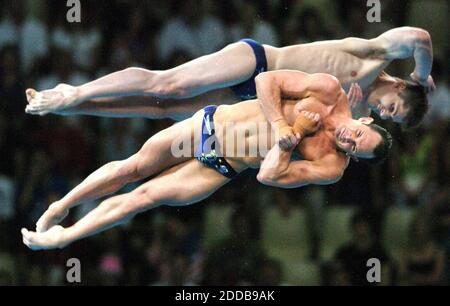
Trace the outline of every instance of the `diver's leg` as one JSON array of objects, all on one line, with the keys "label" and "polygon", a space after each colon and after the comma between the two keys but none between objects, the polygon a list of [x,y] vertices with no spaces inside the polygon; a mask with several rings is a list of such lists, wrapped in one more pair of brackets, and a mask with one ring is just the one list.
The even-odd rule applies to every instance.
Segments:
[{"label": "diver's leg", "polygon": [[137,214],[163,205],[178,206],[193,204],[206,198],[230,180],[212,169],[206,167],[194,159],[192,159],[181,164],[176,165],[129,193],[112,197],[104,201],[96,208],[72,226],[65,228],[58,226],[54,226],[46,232],[38,233],[22,229],[23,241],[30,248],[34,250],[45,249],[62,248],[75,241],[98,233],[128,221]]},{"label": "diver's leg", "polygon": [[77,87],[61,84],[53,89],[37,92],[31,88],[27,90],[28,105],[26,111],[31,114],[43,115],[80,104],[84,101],[96,98],[115,96],[146,95],[155,97],[180,99],[193,97],[214,89],[229,87],[240,83],[251,77],[256,67],[256,59],[251,47],[246,42],[236,42],[215,53],[203,56],[171,69],[162,71],[155,71],[138,68],[128,68],[124,70],[112,73],[101,78]]},{"label": "diver's leg", "polygon": [[[137,153],[125,160],[112,162],[105,165],[90,175],[81,183],[60,200],[50,205],[48,209],[37,222],[36,226],[37,232],[42,232],[59,223],[67,216],[69,209],[83,202],[94,200],[117,191],[124,186],[129,183],[141,180],[158,173],[178,163],[185,161],[193,156],[193,147],[192,142],[193,134],[195,129],[194,118],[191,118],[176,124],[152,136]],[[188,156],[175,156],[172,151],[172,147],[175,142],[180,142],[185,139],[183,143],[192,145]]]},{"label": "diver's leg", "polygon": [[168,118],[178,121],[191,117],[195,112],[211,104],[233,104],[240,101],[231,89],[225,88],[211,91],[198,96],[186,99],[182,101],[174,99],[161,99],[156,97],[144,96],[130,96],[99,98],[83,102],[79,105],[61,110],[53,114],[66,116],[81,115],[87,115],[117,118],[137,118],[160,119]]}]

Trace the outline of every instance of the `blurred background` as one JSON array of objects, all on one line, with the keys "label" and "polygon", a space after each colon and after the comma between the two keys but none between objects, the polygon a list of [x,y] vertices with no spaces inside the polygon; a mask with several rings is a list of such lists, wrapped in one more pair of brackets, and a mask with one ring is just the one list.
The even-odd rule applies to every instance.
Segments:
[{"label": "blurred background", "polygon": [[[168,0],[162,1],[82,0],[82,23],[67,23],[66,0],[2,0],[0,10],[0,285],[66,285],[66,261],[73,257],[80,258],[82,266],[82,285],[366,285],[367,259],[374,257],[380,259],[382,267],[382,285],[448,285],[450,277],[450,130],[448,14],[450,3],[446,0],[381,0],[381,23],[368,23],[366,1],[332,0],[309,1],[281,0],[237,1]],[[181,208],[160,208],[140,215],[127,225],[75,243],[64,250],[31,253],[22,243],[20,227],[33,228],[38,218],[52,202],[60,198],[90,173],[106,162],[125,158],[133,153],[152,135],[173,122],[138,119],[111,119],[87,117],[29,116],[24,113],[26,88],[48,89],[62,82],[78,85],[108,73],[131,66],[165,69],[214,51],[243,37],[250,37],[266,44],[280,46],[353,36],[372,38],[391,28],[404,25],[417,26],[429,31],[433,39],[434,55],[433,75],[438,89],[429,97],[431,107],[424,124],[418,129],[403,134],[396,124],[381,123],[394,134],[395,142],[389,161],[378,167],[352,162],[341,181],[331,186],[282,190],[259,185],[252,170],[227,186],[216,195],[194,206]],[[387,73],[407,78],[415,63],[411,60],[391,64]],[[95,201],[74,210],[67,222],[72,223],[95,206]]]}]

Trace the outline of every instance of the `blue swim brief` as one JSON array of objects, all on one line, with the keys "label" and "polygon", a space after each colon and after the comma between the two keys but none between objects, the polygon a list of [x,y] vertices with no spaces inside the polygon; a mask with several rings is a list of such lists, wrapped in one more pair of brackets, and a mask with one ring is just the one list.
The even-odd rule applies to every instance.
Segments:
[{"label": "blue swim brief", "polygon": [[201,140],[199,146],[195,155],[196,159],[202,163],[206,166],[211,168],[215,170],[224,176],[230,179],[235,178],[238,174],[226,160],[220,152],[219,144],[217,143],[217,139],[215,135],[214,122],[214,114],[218,106],[212,105],[204,108],[204,112],[202,124],[202,131]]},{"label": "blue swim brief", "polygon": [[239,41],[247,43],[252,49],[254,53],[256,60],[256,67],[254,72],[252,76],[247,80],[241,83],[234,86],[230,87],[238,97],[242,100],[247,100],[256,98],[256,89],[255,80],[256,76],[263,72],[267,71],[267,61],[265,51],[262,45],[256,41],[251,39],[243,39]]}]

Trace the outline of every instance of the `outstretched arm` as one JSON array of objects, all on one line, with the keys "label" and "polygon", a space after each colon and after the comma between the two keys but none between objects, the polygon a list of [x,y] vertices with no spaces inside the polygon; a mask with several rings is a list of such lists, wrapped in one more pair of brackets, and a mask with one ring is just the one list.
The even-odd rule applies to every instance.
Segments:
[{"label": "outstretched arm", "polygon": [[419,28],[411,27],[401,27],[399,28],[395,28],[384,33],[375,39],[374,38],[375,43],[381,46],[385,51],[384,56],[387,60],[402,59],[413,57],[415,61],[415,68],[411,75],[412,79],[431,90],[435,89],[432,77],[430,75],[432,69],[433,57],[433,52],[431,36],[427,31]]}]

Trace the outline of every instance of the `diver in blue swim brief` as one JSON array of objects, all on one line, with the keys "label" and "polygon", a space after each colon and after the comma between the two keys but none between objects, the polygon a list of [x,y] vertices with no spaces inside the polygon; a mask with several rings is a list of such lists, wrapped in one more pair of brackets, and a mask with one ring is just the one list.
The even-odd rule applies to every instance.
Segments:
[{"label": "diver in blue swim brief", "polygon": [[[218,101],[222,104],[234,104],[240,101],[255,97],[255,78],[263,71],[293,70],[311,74],[324,73],[335,76],[340,82],[344,90],[348,91],[353,83],[360,84],[363,93],[361,101],[351,106],[352,117],[356,119],[368,115],[372,111],[378,114],[382,119],[402,123],[404,127],[409,128],[419,124],[427,110],[427,93],[435,89],[433,79],[430,74],[432,69],[433,55],[431,36],[426,30],[413,27],[402,27],[392,29],[372,39],[352,37],[294,45],[280,48],[259,43],[248,38],[231,44],[217,52],[199,57],[172,69],[162,70],[150,70],[132,67],[110,74],[81,86],[73,86],[61,84],[52,89],[39,92],[32,89],[26,91],[28,102],[26,113],[37,115],[44,115],[50,113],[61,115],[83,114],[116,117],[144,117],[153,119],[170,118],[178,121],[190,117],[198,110],[206,106],[207,101]],[[415,58],[415,66],[407,81],[387,74],[385,70],[395,59]],[[297,99],[301,93],[295,92],[282,93],[290,98]]]},{"label": "diver in blue swim brief", "polygon": [[[126,159],[109,163],[99,168],[62,198],[52,204],[38,221],[35,230],[22,229],[23,243],[33,250],[62,248],[76,241],[126,223],[138,214],[164,205],[176,207],[190,205],[206,199],[240,173],[250,168],[259,170],[256,179],[263,184],[281,188],[296,188],[311,184],[320,185],[333,184],[341,178],[351,158],[383,160],[388,154],[391,143],[389,132],[373,124],[371,118],[352,119],[347,98],[336,79],[330,75],[309,75],[296,71],[263,72],[258,78],[258,97],[266,96],[265,90],[271,92],[273,88],[271,84],[265,89],[259,85],[263,78],[279,78],[277,84],[283,85],[285,80],[292,80],[293,90],[304,93],[301,100],[297,101],[288,100],[281,104],[286,117],[288,128],[294,130],[295,139],[280,141],[274,140],[276,132],[272,129],[259,100],[251,100],[232,105],[210,106],[197,112],[190,118],[180,122],[152,136],[139,151]],[[70,209],[82,204],[91,202],[113,194],[73,225],[66,227],[59,225],[68,214]],[[200,149],[195,156],[175,155],[173,149],[180,140],[191,153],[198,144]],[[127,193],[117,194],[126,184],[142,182],[137,188]],[[294,151],[298,151],[303,159],[293,161],[291,157]],[[244,144],[245,154],[233,147],[238,142]],[[268,152],[261,150],[260,139],[265,139]],[[195,138],[200,127],[205,128],[201,133],[202,139]],[[207,143],[216,138],[218,143],[208,148]],[[222,148],[217,145],[224,139]],[[226,154],[221,157],[221,148]]]}]

